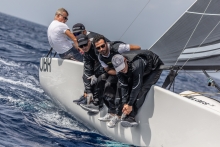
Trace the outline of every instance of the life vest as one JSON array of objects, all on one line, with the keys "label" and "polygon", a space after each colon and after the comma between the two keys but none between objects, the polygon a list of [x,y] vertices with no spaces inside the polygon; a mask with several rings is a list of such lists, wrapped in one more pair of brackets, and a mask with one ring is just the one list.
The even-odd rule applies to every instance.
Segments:
[{"label": "life vest", "polygon": [[83,56],[87,57],[85,58],[90,58],[91,60],[98,61],[98,59],[97,54],[95,50],[96,50],[93,44],[91,44],[91,46],[88,52],[85,52]]},{"label": "life vest", "polygon": [[148,65],[148,70],[153,70],[159,66],[157,65],[161,65],[162,61],[160,60],[159,56],[152,52],[148,50],[134,50],[127,52],[121,54],[130,62],[130,63],[139,58],[143,58],[147,60],[148,64],[147,67]]}]

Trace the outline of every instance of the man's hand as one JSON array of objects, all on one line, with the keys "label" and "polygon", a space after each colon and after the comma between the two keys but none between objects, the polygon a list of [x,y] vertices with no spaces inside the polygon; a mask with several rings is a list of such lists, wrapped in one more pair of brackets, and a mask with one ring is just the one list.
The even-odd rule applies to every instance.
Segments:
[{"label": "man's hand", "polygon": [[90,103],[93,99],[93,94],[92,93],[88,93],[87,96],[87,104],[91,104]]},{"label": "man's hand", "polygon": [[83,55],[84,53],[84,51],[80,48],[78,46],[78,49],[79,53]]},{"label": "man's hand", "polygon": [[129,113],[130,115],[130,111],[131,112],[133,107],[128,105],[129,104],[125,104],[122,110],[123,113],[128,115]]},{"label": "man's hand", "polygon": [[91,79],[91,85],[93,85],[97,83],[97,79],[95,75],[93,75],[89,77],[86,79]]}]

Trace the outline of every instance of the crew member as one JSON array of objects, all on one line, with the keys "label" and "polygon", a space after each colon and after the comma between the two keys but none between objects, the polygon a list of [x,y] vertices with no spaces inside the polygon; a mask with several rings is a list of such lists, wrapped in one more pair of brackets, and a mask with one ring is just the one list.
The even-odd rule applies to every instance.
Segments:
[{"label": "crew member", "polygon": [[148,50],[142,50],[138,51],[135,51],[137,52],[132,51],[124,53],[123,56],[119,54],[117,54],[113,56],[111,61],[117,73],[118,81],[119,79],[120,90],[122,98],[121,98],[119,103],[123,105],[117,105],[117,111],[121,111],[122,113],[126,115],[126,117],[121,121],[121,125],[124,127],[132,127],[137,125],[139,124],[135,121],[135,117],[138,111],[138,110],[142,105],[148,92],[153,84],[155,84],[158,80],[162,72],[161,68],[160,70],[160,65],[163,65],[163,63],[157,55],[152,52]]}]

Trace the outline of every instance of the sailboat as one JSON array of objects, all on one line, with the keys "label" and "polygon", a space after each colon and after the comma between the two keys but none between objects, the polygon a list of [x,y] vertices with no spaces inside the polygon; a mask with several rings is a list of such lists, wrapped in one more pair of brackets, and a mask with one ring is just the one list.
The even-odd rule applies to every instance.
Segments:
[{"label": "sailboat", "polygon": [[[76,118],[87,126],[96,130],[102,134],[120,142],[139,146],[162,147],[219,147],[220,143],[219,137],[220,135],[220,102],[214,99],[205,96],[199,93],[191,91],[185,91],[177,94],[169,90],[180,70],[202,70],[209,80],[209,85],[214,86],[219,90],[219,87],[206,71],[209,70],[220,70],[220,12],[220,0],[185,0],[184,2],[188,7],[184,12],[180,11],[174,12],[175,16],[177,13],[180,17],[156,40],[149,49],[160,56],[165,65],[160,68],[170,71],[162,87],[152,86],[147,95],[144,103],[137,114],[136,119],[139,124],[137,127],[127,128],[122,127],[120,123],[114,128],[108,128],[105,122],[100,122],[98,118],[104,116],[107,112],[106,107],[96,115],[92,115],[88,113],[72,101],[79,98],[84,93],[84,87],[82,79],[83,69],[83,63],[79,62],[49,57],[42,57],[40,60],[39,77],[40,83],[44,91],[63,109],[70,113]],[[157,11],[154,8],[149,10],[152,14],[159,13],[160,7],[156,7]],[[152,6],[159,3],[157,0],[149,2]],[[174,0],[169,0],[165,2],[174,2]]]}]

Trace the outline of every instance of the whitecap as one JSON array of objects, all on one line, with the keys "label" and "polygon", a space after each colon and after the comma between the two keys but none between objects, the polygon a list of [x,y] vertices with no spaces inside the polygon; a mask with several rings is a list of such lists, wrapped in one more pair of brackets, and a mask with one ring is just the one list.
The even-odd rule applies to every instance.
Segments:
[{"label": "whitecap", "polygon": [[14,85],[20,85],[33,90],[41,93],[45,92],[41,89],[36,87],[30,83],[26,83],[19,81],[14,81],[10,79],[6,79],[2,77],[0,77],[0,81],[6,82]]},{"label": "whitecap", "polygon": [[1,62],[6,65],[11,66],[19,67],[18,66],[20,65],[12,61],[8,62],[4,61],[5,60],[0,59],[0,63]]},{"label": "whitecap", "polygon": [[51,128],[53,123],[54,125],[59,126],[61,126],[59,127],[66,128],[76,130],[84,132],[88,131],[87,129],[79,127],[79,123],[78,121],[74,121],[74,120],[65,116],[61,115],[57,112],[49,113],[42,112],[38,113],[38,119],[36,120],[39,124],[46,125],[46,124],[49,125],[49,123]]}]

